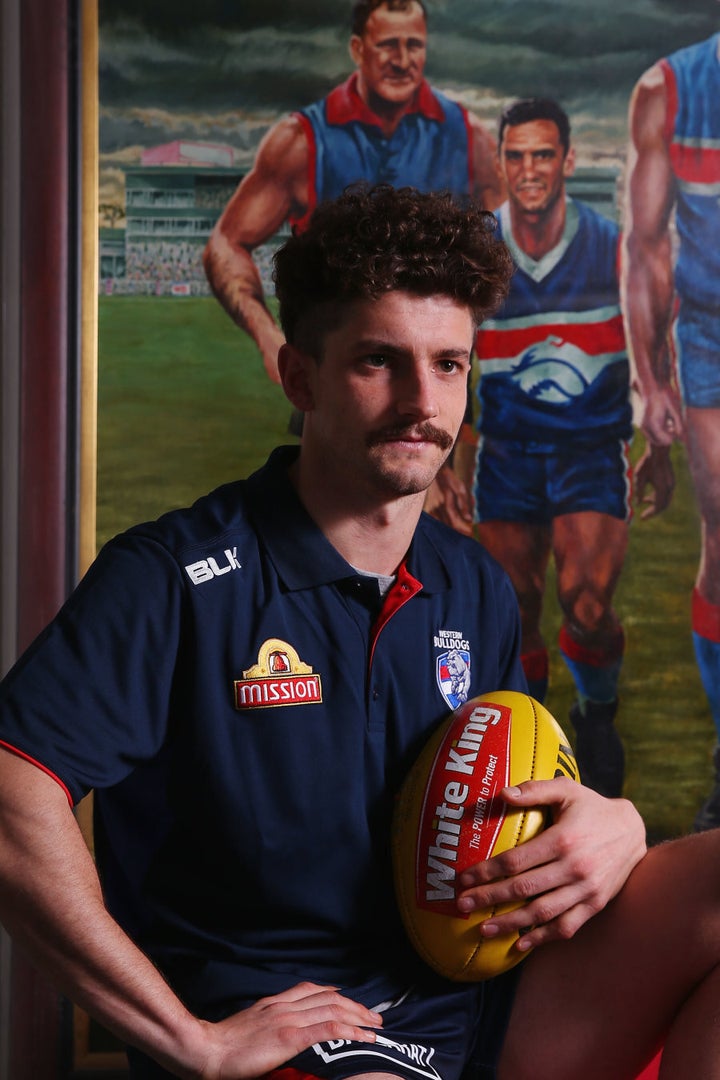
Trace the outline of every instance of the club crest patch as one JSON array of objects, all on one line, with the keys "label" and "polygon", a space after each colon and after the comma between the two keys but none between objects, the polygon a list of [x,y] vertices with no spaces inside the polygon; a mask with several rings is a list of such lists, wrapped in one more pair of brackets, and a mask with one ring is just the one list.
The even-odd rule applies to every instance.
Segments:
[{"label": "club crest patch", "polygon": [[235,707],[240,710],[310,704],[322,702],[322,687],[320,675],[313,673],[312,667],[301,661],[295,648],[282,640],[273,638],[266,640],[259,649],[257,663],[243,671],[243,678],[234,681],[234,693]]},{"label": "club crest patch", "polygon": [[448,706],[453,710],[468,700],[471,683],[471,655],[468,649],[453,647],[437,656],[436,667],[437,684]]}]

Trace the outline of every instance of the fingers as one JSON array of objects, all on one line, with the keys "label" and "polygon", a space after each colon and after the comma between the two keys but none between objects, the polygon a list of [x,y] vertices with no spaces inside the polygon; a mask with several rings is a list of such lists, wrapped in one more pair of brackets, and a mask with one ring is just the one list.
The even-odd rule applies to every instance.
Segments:
[{"label": "fingers", "polygon": [[502,933],[521,933],[520,951],[546,942],[570,937],[617,893],[644,852],[644,828],[635,808],[624,800],[608,800],[565,777],[547,781],[534,781],[502,790],[502,799],[513,805],[550,806],[554,823],[533,839],[465,870],[458,879],[462,891],[457,902],[460,913],[488,912],[489,918],[479,926],[479,934],[486,939]]},{"label": "fingers", "polygon": [[552,941],[570,939],[590,917],[598,913],[602,905],[598,902],[592,904],[586,897],[579,901],[577,889],[573,884],[536,897],[514,910],[489,919],[479,927],[482,939],[491,939],[502,934],[520,933],[521,937],[517,947],[522,951]]},{"label": "fingers", "polygon": [[336,987],[319,985],[309,982],[303,982],[275,996],[257,1001],[257,1007],[266,1011],[271,1010],[287,1012],[305,1025],[316,1023],[321,1013],[327,1013],[333,1021],[338,1021],[362,1027],[376,1027],[382,1025],[382,1015],[341,994]]},{"label": "fingers", "polygon": [[306,982],[297,985],[279,994],[259,1000],[253,1005],[216,1024],[204,1024],[208,1038],[208,1047],[204,1067],[192,1075],[201,1075],[204,1080],[247,1080],[259,1076],[280,1065],[317,1042],[347,1040],[373,1043],[377,1039],[373,1029],[382,1026],[382,1016],[342,995],[334,988]]},{"label": "fingers", "polygon": [[577,794],[579,786],[576,782],[563,776],[547,780],[530,780],[516,786],[510,786],[501,790],[501,796],[506,803],[516,806],[548,806],[555,805],[560,806]]},{"label": "fingers", "polygon": [[647,520],[663,512],[672,502],[675,484],[674,471],[668,446],[648,445],[635,470],[636,502],[645,508],[641,514],[641,520]]}]

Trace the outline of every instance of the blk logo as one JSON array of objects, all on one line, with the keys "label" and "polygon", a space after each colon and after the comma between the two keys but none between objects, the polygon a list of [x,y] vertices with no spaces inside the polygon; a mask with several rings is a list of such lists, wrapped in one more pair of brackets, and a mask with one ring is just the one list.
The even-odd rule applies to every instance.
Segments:
[{"label": "blk logo", "polygon": [[192,582],[196,585],[209,581],[235,570],[241,569],[241,565],[237,558],[237,548],[224,550],[225,562],[221,565],[213,556],[185,566],[186,571]]}]

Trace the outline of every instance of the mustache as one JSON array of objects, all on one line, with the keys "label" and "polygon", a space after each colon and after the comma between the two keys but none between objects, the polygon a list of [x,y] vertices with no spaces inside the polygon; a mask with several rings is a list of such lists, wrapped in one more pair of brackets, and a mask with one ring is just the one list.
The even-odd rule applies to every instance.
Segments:
[{"label": "mustache", "polygon": [[366,442],[369,447],[400,439],[420,439],[434,443],[444,450],[450,450],[455,440],[448,432],[435,426],[428,421],[417,425],[407,426],[399,425],[389,426],[372,433],[367,436]]}]

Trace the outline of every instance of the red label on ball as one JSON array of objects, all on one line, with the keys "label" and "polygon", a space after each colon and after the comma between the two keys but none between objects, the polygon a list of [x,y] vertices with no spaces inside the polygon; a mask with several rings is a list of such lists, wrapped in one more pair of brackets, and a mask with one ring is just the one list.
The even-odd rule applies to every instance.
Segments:
[{"label": "red label on ball", "polygon": [[512,711],[509,707],[476,701],[458,710],[435,756],[421,813],[418,834],[416,878],[416,903],[419,908],[444,914],[459,916],[456,906],[457,878],[467,868],[489,857],[505,818],[506,808],[497,793],[509,783],[510,728]]}]

